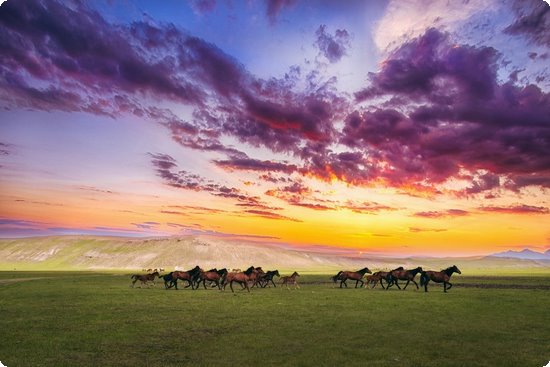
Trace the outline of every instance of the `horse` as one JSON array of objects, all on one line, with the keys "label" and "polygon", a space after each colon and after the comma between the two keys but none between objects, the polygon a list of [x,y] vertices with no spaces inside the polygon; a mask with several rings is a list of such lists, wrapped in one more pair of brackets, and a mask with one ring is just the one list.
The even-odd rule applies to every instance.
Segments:
[{"label": "horse", "polygon": [[223,281],[223,287],[224,291],[229,282],[231,290],[234,294],[234,290],[232,286],[233,282],[237,282],[243,286],[243,290],[245,289],[250,293],[250,289],[248,283],[252,274],[257,274],[257,270],[252,266],[244,272],[231,272],[227,274]]},{"label": "horse", "polygon": [[356,280],[356,283],[355,288],[357,288],[359,282],[361,282],[361,287],[363,287],[364,283],[362,279],[366,272],[367,273],[371,274],[372,272],[366,267],[356,272],[350,271],[343,271],[337,274],[335,277],[337,277],[335,281],[335,283],[337,279],[341,281],[340,286],[341,289],[343,284],[347,287],[346,279],[347,280],[349,279]]},{"label": "horse", "polygon": [[300,287],[295,279],[300,276],[295,270],[292,274],[293,275],[281,277],[281,285],[286,285],[286,288],[290,290],[289,285],[294,285],[296,290],[297,289],[301,288]]},{"label": "horse", "polygon": [[390,273],[386,276],[386,280],[388,283],[388,287],[387,285],[386,290],[395,284],[400,290],[401,288],[398,283],[398,280],[406,280],[407,282],[403,290],[405,290],[411,281],[416,285],[417,289],[419,289],[418,285],[414,279],[416,275],[423,270],[421,266],[414,269],[405,270],[401,267],[388,272]]},{"label": "horse", "polygon": [[171,272],[169,273],[159,277],[164,280],[165,289],[168,289],[174,287],[177,283],[176,284],[177,280],[174,278],[173,273],[175,272]]},{"label": "horse", "polygon": [[140,287],[147,284],[147,282],[152,281],[154,287],[155,283],[155,277],[159,277],[161,275],[157,272],[152,272],[154,273],[143,275],[135,274],[131,276],[131,279],[133,279],[131,287],[133,288],[135,284],[138,280],[142,282],[141,283]]},{"label": "horse", "polygon": [[385,289],[384,284],[383,286],[382,279],[384,279],[385,280],[388,273],[383,271],[378,271],[366,277],[365,289],[368,285],[372,283],[373,284],[371,288],[373,288],[377,285],[378,281],[384,290]]},{"label": "horse", "polygon": [[190,285],[194,290],[195,288],[195,283],[197,280],[201,270],[199,266],[198,265],[193,268],[193,269],[186,271],[176,271],[172,272],[173,281],[172,279],[172,281],[176,289],[177,290],[178,290],[177,283],[178,280],[184,280],[188,282],[189,284],[184,288],[188,288]]},{"label": "horse", "polygon": [[263,271],[262,267],[255,267],[254,270],[249,277],[249,281],[253,283],[252,284],[251,288],[252,288],[257,285],[260,285],[261,287],[261,280],[266,273]]},{"label": "horse", "polygon": [[262,275],[260,276],[259,283],[262,288],[264,288],[271,282],[275,288],[276,286],[276,285],[273,280],[274,275],[275,276],[280,277],[278,270],[273,270],[275,271],[268,271]]},{"label": "horse", "polygon": [[339,271],[338,273],[330,278],[333,282],[334,283],[335,283],[339,280],[341,280],[340,277],[343,272],[344,271]]},{"label": "horse", "polygon": [[422,271],[420,278],[420,286],[424,286],[425,292],[428,292],[428,282],[431,280],[437,283],[443,283],[444,287],[444,293],[453,286],[449,281],[453,273],[461,274],[461,272],[456,265],[452,266],[439,272],[433,271]]},{"label": "horse", "polygon": [[217,286],[221,291],[221,284],[220,282],[228,273],[227,269],[225,268],[218,270],[215,268],[205,272],[203,271],[200,272],[200,279],[197,285],[197,286],[202,282],[205,290],[206,289],[207,289],[206,285],[206,281],[209,281],[215,283],[214,285]]}]

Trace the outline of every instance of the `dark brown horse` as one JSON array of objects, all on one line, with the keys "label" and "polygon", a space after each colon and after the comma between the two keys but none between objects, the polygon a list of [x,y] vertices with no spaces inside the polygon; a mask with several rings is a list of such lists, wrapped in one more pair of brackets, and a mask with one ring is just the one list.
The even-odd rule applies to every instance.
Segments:
[{"label": "dark brown horse", "polygon": [[345,285],[347,289],[347,285],[346,281],[349,279],[357,281],[355,287],[356,289],[360,281],[361,283],[361,288],[364,284],[364,281],[362,279],[366,273],[367,273],[371,274],[372,272],[366,267],[362,269],[354,272],[352,271],[343,271],[339,273],[335,276],[336,280],[340,280],[341,281],[340,286],[341,289],[343,284],[344,285]]},{"label": "dark brown horse", "polygon": [[140,287],[147,284],[147,282],[152,281],[154,287],[155,283],[155,277],[159,277],[160,275],[157,271],[153,272],[154,273],[144,275],[136,274],[132,275],[130,279],[133,279],[131,287],[133,288],[138,279],[141,283]]},{"label": "dark brown horse", "polygon": [[184,280],[188,282],[188,285],[184,288],[188,288],[190,285],[194,290],[195,288],[195,284],[198,280],[201,270],[199,266],[198,265],[193,268],[193,269],[186,271],[176,271],[172,272],[172,278],[173,278],[172,282],[175,287],[176,290],[178,290],[177,283],[178,280]]},{"label": "dark brown horse", "polygon": [[444,283],[444,293],[453,286],[449,281],[453,273],[461,274],[461,272],[455,264],[453,266],[439,272],[433,271],[422,271],[420,278],[420,285],[425,287],[425,292],[428,292],[428,282],[431,280],[437,283]]},{"label": "dark brown horse", "polygon": [[400,290],[401,288],[398,283],[399,280],[406,280],[407,282],[403,290],[405,290],[411,281],[415,284],[418,290],[419,287],[415,280],[414,281],[415,276],[423,270],[421,267],[413,268],[415,269],[406,270],[401,267],[391,271],[386,277],[388,284],[386,290],[395,284]]},{"label": "dark brown horse", "polygon": [[274,270],[272,271],[268,271],[262,275],[260,277],[259,282],[258,282],[261,287],[264,288],[269,285],[269,281],[275,287],[277,286],[276,285],[273,280],[274,276],[280,277],[278,270]]},{"label": "dark brown horse", "polygon": [[201,271],[199,275],[199,281],[197,285],[199,285],[201,281],[202,282],[205,290],[206,289],[207,289],[206,285],[206,281],[208,281],[212,284],[213,282],[215,286],[217,286],[221,291],[221,282],[223,279],[228,273],[227,269],[225,268],[218,270],[215,268],[205,272]]},{"label": "dark brown horse", "polygon": [[244,272],[229,272],[223,281],[223,287],[224,291],[229,282],[231,290],[234,294],[233,283],[235,282],[239,283],[239,284],[250,293],[250,289],[248,283],[251,279],[251,278],[254,273],[254,280],[256,276],[258,271],[252,265]]},{"label": "dark brown horse", "polygon": [[296,278],[300,276],[295,270],[290,276],[285,276],[281,277],[281,279],[282,285],[286,285],[286,288],[290,290],[289,285],[294,285],[295,289],[299,289],[300,287],[297,282]]}]

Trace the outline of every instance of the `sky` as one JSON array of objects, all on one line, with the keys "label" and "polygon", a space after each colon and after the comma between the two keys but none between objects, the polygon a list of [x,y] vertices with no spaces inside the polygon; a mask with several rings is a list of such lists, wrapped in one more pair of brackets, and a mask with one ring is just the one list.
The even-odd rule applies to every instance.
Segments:
[{"label": "sky", "polygon": [[478,255],[528,247],[541,252],[550,248],[550,5],[540,0],[468,1],[404,0],[388,1],[206,0],[184,1],[69,1],[7,0],[0,7],[0,238],[81,234],[119,236],[199,235],[330,253],[448,256]]}]

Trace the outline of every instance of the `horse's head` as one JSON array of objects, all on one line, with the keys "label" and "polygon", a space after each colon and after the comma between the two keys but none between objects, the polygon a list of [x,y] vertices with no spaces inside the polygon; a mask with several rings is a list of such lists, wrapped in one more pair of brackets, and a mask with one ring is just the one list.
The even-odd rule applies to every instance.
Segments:
[{"label": "horse's head", "polygon": [[461,274],[461,272],[457,266],[456,265],[452,265],[454,266],[450,269],[459,274]]},{"label": "horse's head", "polygon": [[364,274],[366,273],[371,274],[373,273],[367,268],[369,267],[366,267],[362,269],[358,272]]},{"label": "horse's head", "polygon": [[292,275],[292,276],[297,277],[301,276],[295,271],[294,271]]},{"label": "horse's head", "polygon": [[155,277],[160,277],[160,275],[158,271],[156,271],[151,274],[151,275]]},{"label": "horse's head", "polygon": [[273,276],[277,276],[280,277],[280,275],[278,271],[279,270],[275,270],[273,273]]},{"label": "horse's head", "polygon": [[221,276],[224,276],[228,274],[228,270],[225,268],[221,269],[216,272]]}]

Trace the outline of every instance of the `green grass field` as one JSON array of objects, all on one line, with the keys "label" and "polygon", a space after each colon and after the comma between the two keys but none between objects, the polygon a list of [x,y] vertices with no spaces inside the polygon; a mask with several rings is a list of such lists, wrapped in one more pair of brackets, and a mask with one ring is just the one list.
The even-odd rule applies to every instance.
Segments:
[{"label": "green grass field", "polygon": [[302,288],[298,290],[270,289],[253,289],[251,293],[210,290],[164,290],[159,284],[152,288],[130,288],[129,275],[80,272],[0,272],[0,361],[7,366],[234,366],[238,365],[291,366],[545,366],[550,360],[550,276],[486,277],[454,276],[452,290],[445,295],[440,286],[432,286],[428,294],[409,288],[405,291],[373,289],[339,289],[328,283],[328,275],[314,274],[301,276]]}]

